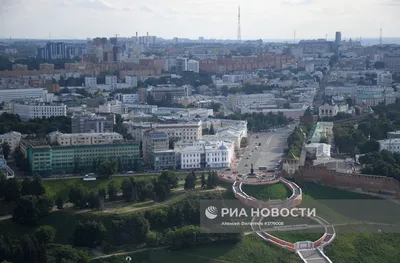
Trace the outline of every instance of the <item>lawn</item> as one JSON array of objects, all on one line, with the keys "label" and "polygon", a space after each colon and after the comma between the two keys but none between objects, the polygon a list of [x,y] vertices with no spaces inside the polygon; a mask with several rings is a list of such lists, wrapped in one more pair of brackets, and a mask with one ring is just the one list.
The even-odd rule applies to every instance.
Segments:
[{"label": "lawn", "polygon": [[[256,263],[266,262],[271,263],[290,263],[303,262],[295,254],[283,249],[271,245],[263,241],[257,235],[248,235],[239,244],[217,244],[201,246],[190,248],[180,251],[159,250],[142,252],[128,255],[132,258],[131,262],[152,263],[216,263],[220,262],[241,263],[245,263],[249,262]],[[124,262],[127,255],[122,256],[118,256],[105,259],[94,260],[93,263],[111,263]]]},{"label": "lawn", "polygon": [[247,194],[259,200],[263,200],[267,201],[270,199],[278,199],[285,200],[286,198],[291,196],[291,192],[285,185],[281,183],[276,183],[278,184],[268,185],[242,185],[242,190]]},{"label": "lawn", "polygon": [[[114,181],[119,189],[121,184],[123,180],[133,177],[136,179],[148,179],[156,177],[156,175],[132,175],[130,176],[122,176],[114,177],[111,179],[102,179],[94,181],[85,181],[81,178],[64,179],[56,180],[44,180],[42,181],[48,195],[52,197],[56,197],[58,195],[62,196],[66,201],[68,197],[68,193],[69,189],[73,186],[80,185],[84,186],[90,190],[94,189],[105,188],[107,189],[107,185],[112,181]],[[183,180],[187,174],[181,173],[177,173],[179,180]]]}]

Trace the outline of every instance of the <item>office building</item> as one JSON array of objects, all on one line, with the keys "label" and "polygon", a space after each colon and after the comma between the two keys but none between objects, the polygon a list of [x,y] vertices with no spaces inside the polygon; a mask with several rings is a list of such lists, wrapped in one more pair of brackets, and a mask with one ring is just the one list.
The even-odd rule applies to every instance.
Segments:
[{"label": "office building", "polygon": [[127,129],[128,133],[130,133],[135,141],[142,141],[143,133],[147,130],[152,130],[160,132],[165,132],[169,138],[176,140],[182,140],[195,141],[201,139],[202,135],[202,121],[194,122],[172,123],[137,123],[129,121],[130,122],[124,122],[124,125]]},{"label": "office building", "polygon": [[115,114],[109,114],[101,116],[95,114],[79,113],[75,113],[71,118],[71,129],[72,133],[109,133],[114,131],[113,127],[115,123]]},{"label": "office building", "polygon": [[115,143],[109,144],[82,145],[74,146],[49,146],[46,141],[32,140],[27,140],[21,139],[21,149],[28,162],[28,173],[31,174],[37,173],[43,176],[48,176],[54,174],[75,174],[91,172],[95,172],[97,168],[103,160],[118,160],[120,170],[132,170],[136,168],[140,165],[140,161],[139,144],[130,142]]},{"label": "office building", "polygon": [[125,94],[119,93],[114,96],[115,99],[125,104],[139,104],[139,95],[137,94]]},{"label": "office building", "polygon": [[18,132],[17,132],[12,131],[4,134],[0,134],[0,145],[4,143],[7,143],[10,147],[11,152],[12,152],[19,146],[22,135]]},{"label": "office building", "polygon": [[66,105],[62,104],[37,103],[31,102],[33,103],[21,103],[17,102],[13,104],[13,113],[19,115],[22,120],[26,120],[38,118],[46,118],[60,116],[66,116],[67,109]]},{"label": "office building", "polygon": [[193,146],[188,146],[178,149],[179,153],[180,153],[181,169],[193,169],[216,168],[223,168],[230,167],[234,152],[233,146],[225,142],[205,142],[201,144],[197,144]]},{"label": "office building", "polygon": [[168,150],[169,148],[169,139],[168,134],[164,133],[166,132],[161,132],[149,130],[150,131],[145,131],[143,134],[143,144],[142,148],[143,154],[143,160],[146,165],[148,165],[154,163],[154,159],[153,154],[154,151],[159,151]]},{"label": "office building", "polygon": [[175,152],[175,150],[164,150],[160,151],[154,151],[152,154],[152,158],[153,162],[151,164],[152,169],[157,170],[155,171],[164,170],[175,170],[180,168],[180,164],[179,153]]},{"label": "office building", "polygon": [[28,89],[4,89],[0,90],[0,102],[7,102],[15,100],[24,99],[41,99],[45,100],[46,94],[48,93],[46,89],[40,88],[30,88]]},{"label": "office building", "polygon": [[184,97],[191,96],[192,94],[192,86],[186,85],[179,87],[176,86],[172,84],[167,84],[163,85],[151,86],[146,89],[146,98],[148,94],[149,95],[150,95],[157,101],[165,100],[167,95],[173,97],[171,98],[178,97]]},{"label": "office building", "polygon": [[114,132],[110,133],[77,133],[65,134],[57,131],[47,134],[48,143],[52,145],[65,146],[91,145],[104,144],[110,144],[116,142],[122,142],[124,139],[122,135]]},{"label": "office building", "polygon": [[336,32],[335,37],[335,41],[336,47],[339,47],[341,43],[341,32]]}]

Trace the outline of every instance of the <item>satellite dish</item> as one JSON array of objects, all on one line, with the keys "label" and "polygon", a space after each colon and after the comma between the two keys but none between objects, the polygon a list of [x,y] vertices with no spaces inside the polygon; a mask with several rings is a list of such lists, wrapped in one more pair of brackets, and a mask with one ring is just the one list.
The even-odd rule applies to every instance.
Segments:
[{"label": "satellite dish", "polygon": [[127,256],[126,259],[126,261],[131,261],[133,259],[129,256]]}]

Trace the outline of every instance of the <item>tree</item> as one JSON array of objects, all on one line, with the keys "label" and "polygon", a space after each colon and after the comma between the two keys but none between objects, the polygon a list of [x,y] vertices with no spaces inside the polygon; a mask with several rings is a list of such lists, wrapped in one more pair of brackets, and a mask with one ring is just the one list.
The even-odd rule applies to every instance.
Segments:
[{"label": "tree", "polygon": [[86,199],[88,206],[92,209],[97,208],[95,209],[100,208],[101,202],[100,203],[100,198],[98,194],[98,191],[94,190],[91,190],[88,195]]},{"label": "tree", "polygon": [[323,143],[328,144],[329,142],[327,137],[321,137],[320,142],[318,143]]},{"label": "tree", "polygon": [[103,199],[104,201],[106,198],[107,193],[105,188],[103,187],[99,189],[98,188],[98,193],[99,197]]},{"label": "tree", "polygon": [[55,237],[56,231],[52,226],[46,225],[42,225],[44,226],[40,226],[35,232],[35,236],[39,243],[40,244],[45,245],[45,246],[53,241]]},{"label": "tree", "polygon": [[86,251],[73,248],[71,246],[67,246],[63,245],[64,246],[57,246],[57,247],[55,251],[55,255],[56,263],[75,263],[73,262],[82,263],[88,263],[89,261],[88,255]]},{"label": "tree", "polygon": [[87,203],[86,199],[88,195],[88,191],[87,188],[86,188],[81,185],[78,185],[71,188],[70,188],[68,196],[69,196],[69,201],[79,208],[83,208],[86,207]]},{"label": "tree", "polygon": [[6,201],[16,201],[21,195],[21,184],[19,180],[15,178],[11,178],[7,180],[6,181],[4,185],[3,194],[3,195]]},{"label": "tree", "polygon": [[245,137],[243,137],[240,142],[240,146],[241,148],[245,148],[248,144],[248,139]]},{"label": "tree", "polygon": [[177,187],[178,185],[178,176],[172,171],[163,171],[159,177],[159,179],[160,179],[164,180],[168,182],[170,188],[172,189]]},{"label": "tree", "polygon": [[34,263],[39,262],[39,245],[35,237],[31,235],[25,234],[22,238],[20,242],[21,244],[22,253],[24,261],[25,262],[30,262]]},{"label": "tree", "polygon": [[56,199],[55,203],[57,207],[57,209],[61,210],[61,209],[65,208],[62,206],[64,205],[64,201],[62,196],[58,195]]},{"label": "tree", "polygon": [[99,168],[98,166],[97,172],[100,178],[110,178],[110,177],[118,172],[118,161],[116,160],[110,160],[108,159],[101,162]]},{"label": "tree", "polygon": [[134,214],[124,218],[120,220],[113,221],[113,229],[112,233],[114,234],[114,239],[118,245],[123,244],[137,244],[141,243],[145,240],[146,236],[150,229],[150,225],[148,220],[141,214]]},{"label": "tree", "polygon": [[118,191],[117,188],[115,181],[111,181],[108,185],[107,189],[108,191],[108,196],[110,201],[115,201],[117,198]]},{"label": "tree", "polygon": [[11,260],[13,255],[13,249],[12,242],[9,237],[5,237],[2,235],[0,235],[0,262],[4,262],[6,260]]},{"label": "tree", "polygon": [[0,170],[0,197],[1,199],[4,195],[4,191],[7,179],[6,175],[3,173],[4,172]]},{"label": "tree", "polygon": [[207,186],[207,181],[205,177],[205,175],[206,174],[202,173],[201,178],[201,187],[203,188]]},{"label": "tree", "polygon": [[106,234],[106,230],[103,224],[100,222],[93,220],[89,220],[85,222],[79,222],[76,227],[73,236],[73,242],[75,246],[82,246],[86,247],[93,248],[99,245],[105,240]]},{"label": "tree", "polygon": [[42,182],[42,178],[37,174],[35,174],[31,183],[32,194],[35,195],[39,196],[40,195],[44,195],[45,193],[45,188]]},{"label": "tree", "polygon": [[150,231],[146,234],[145,242],[146,240],[146,245],[151,246],[149,247],[154,247],[158,246],[161,240],[161,239],[157,234],[156,232]]},{"label": "tree", "polygon": [[154,191],[156,195],[157,201],[164,201],[170,191],[170,187],[168,181],[167,181],[163,179],[158,179],[155,184],[154,187]]},{"label": "tree", "polygon": [[4,159],[6,159],[7,160],[9,155],[11,151],[11,147],[10,146],[7,142],[3,142],[1,145],[2,151],[3,151]]},{"label": "tree", "polygon": [[33,226],[37,225],[39,218],[39,210],[37,207],[37,197],[35,196],[28,195],[20,198],[17,202],[16,208],[13,211],[12,216],[12,220],[17,223],[24,225]]},{"label": "tree", "polygon": [[197,179],[195,174],[194,173],[193,171],[192,173],[186,176],[185,180],[184,189],[186,190],[195,189],[196,183],[196,179]]}]

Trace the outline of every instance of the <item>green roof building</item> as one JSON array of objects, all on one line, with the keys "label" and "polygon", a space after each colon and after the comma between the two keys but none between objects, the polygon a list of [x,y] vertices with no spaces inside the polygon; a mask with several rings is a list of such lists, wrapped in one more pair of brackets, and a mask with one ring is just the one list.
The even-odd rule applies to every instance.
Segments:
[{"label": "green roof building", "polygon": [[117,160],[119,164],[119,170],[138,170],[141,163],[140,159],[139,144],[131,142],[123,142],[108,144],[89,145],[67,146],[51,146],[42,141],[21,140],[21,149],[27,160],[30,175],[36,173],[45,176],[56,174],[74,174],[94,172],[100,164],[102,160],[109,159]]}]

